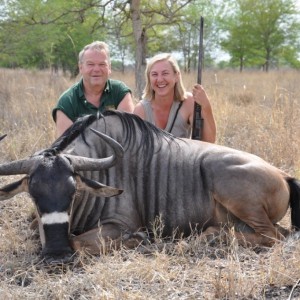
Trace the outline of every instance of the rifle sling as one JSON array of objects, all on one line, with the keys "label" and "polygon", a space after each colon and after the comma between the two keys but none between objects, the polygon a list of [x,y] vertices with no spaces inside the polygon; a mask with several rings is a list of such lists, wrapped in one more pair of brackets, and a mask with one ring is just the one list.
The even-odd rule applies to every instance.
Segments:
[{"label": "rifle sling", "polygon": [[180,101],[180,102],[176,111],[172,124],[170,128],[169,132],[170,134],[172,130],[176,119],[180,108],[181,108],[183,101]]}]

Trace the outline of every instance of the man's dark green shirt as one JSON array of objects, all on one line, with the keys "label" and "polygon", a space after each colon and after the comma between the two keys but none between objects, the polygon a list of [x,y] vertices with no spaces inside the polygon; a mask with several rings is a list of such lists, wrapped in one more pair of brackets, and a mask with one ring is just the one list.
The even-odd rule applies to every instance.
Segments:
[{"label": "man's dark green shirt", "polygon": [[56,111],[61,110],[68,118],[74,122],[77,118],[87,114],[96,114],[99,110],[99,112],[103,112],[109,109],[117,109],[118,106],[127,93],[131,93],[131,90],[123,82],[116,80],[108,79],[104,90],[101,96],[100,101],[100,107],[98,108],[93,105],[86,100],[84,93],[83,85],[83,81],[82,79],[67,90],[61,95],[55,108],[53,109],[52,114],[54,121],[56,121]]}]

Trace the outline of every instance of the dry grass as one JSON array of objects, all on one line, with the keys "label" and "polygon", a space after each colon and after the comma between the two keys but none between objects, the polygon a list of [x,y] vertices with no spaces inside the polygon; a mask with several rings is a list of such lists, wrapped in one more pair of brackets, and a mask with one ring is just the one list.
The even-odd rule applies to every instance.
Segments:
[{"label": "dry grass", "polygon": [[[0,298],[7,299],[289,299],[295,299],[300,297],[299,281],[300,277],[300,241],[290,240],[280,243],[269,249],[246,249],[237,245],[234,237],[229,235],[227,244],[218,242],[213,246],[200,242],[196,235],[174,243],[157,239],[157,244],[164,247],[155,249],[151,255],[145,255],[136,250],[122,250],[94,258],[80,253],[72,265],[48,267],[39,262],[40,244],[36,232],[29,229],[33,206],[27,195],[18,195],[14,199],[0,203]],[[271,72],[267,74],[252,72],[242,74],[222,71],[222,72],[204,72],[203,83],[211,99],[218,128],[218,143],[257,154],[273,164],[300,178],[300,96],[299,74],[291,71]],[[54,139],[54,124],[51,117],[51,110],[61,92],[71,85],[71,81],[60,74],[51,74],[47,72],[32,72],[20,70],[0,70],[0,134],[8,133],[8,137],[1,141],[0,154],[0,162],[12,160],[25,157],[42,148],[49,146]],[[133,74],[114,74],[116,78],[122,79],[133,88]],[[189,89],[196,78],[194,74],[183,76]],[[0,177],[0,186],[13,179]],[[287,215],[282,222],[283,226],[289,227],[289,220]]]}]

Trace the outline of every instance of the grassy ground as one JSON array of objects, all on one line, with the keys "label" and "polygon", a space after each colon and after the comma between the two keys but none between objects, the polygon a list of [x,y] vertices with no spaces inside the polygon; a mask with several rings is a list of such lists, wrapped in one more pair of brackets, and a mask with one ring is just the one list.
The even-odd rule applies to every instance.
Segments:
[{"label": "grassy ground", "polygon": [[[23,194],[0,203],[0,294],[2,299],[300,299],[300,242],[292,239],[277,244],[271,249],[246,249],[237,245],[234,236],[229,235],[227,244],[216,241],[214,246],[201,243],[196,235],[171,243],[158,237],[152,253],[145,255],[136,250],[125,249],[97,257],[90,257],[80,252],[73,264],[53,267],[43,265],[39,259],[40,244],[37,232],[29,228],[32,218],[33,204],[27,195]],[[295,176],[300,178],[300,96],[299,73],[290,71],[271,72],[267,74],[256,72],[237,73],[232,71],[214,72],[210,71],[203,74],[203,84],[207,91],[211,100],[218,128],[218,143],[257,154],[271,163]],[[8,133],[8,137],[1,141],[0,154],[0,162],[22,158],[50,145],[55,137],[54,123],[51,118],[51,111],[60,93],[73,83],[70,79],[60,74],[52,74],[48,72],[32,72],[21,70],[0,70],[0,134]],[[133,88],[133,75],[114,73],[113,77],[123,80]],[[189,90],[196,78],[195,74],[184,75],[184,80]],[[284,227],[289,228],[289,214],[280,222]],[[14,178],[0,177],[0,187]]]}]

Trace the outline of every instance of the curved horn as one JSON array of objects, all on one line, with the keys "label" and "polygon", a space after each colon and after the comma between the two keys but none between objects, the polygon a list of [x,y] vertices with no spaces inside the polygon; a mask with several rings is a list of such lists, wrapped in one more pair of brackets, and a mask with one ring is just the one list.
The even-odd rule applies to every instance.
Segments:
[{"label": "curved horn", "polygon": [[[0,164],[0,175],[11,175],[24,174],[28,174],[30,170],[32,164],[30,163],[30,159],[22,159],[24,160],[20,160],[7,163]],[[8,134],[4,134],[4,135],[0,137],[0,141],[6,137],[7,135]]]},{"label": "curved horn", "polygon": [[68,154],[64,155],[66,157],[70,159],[71,160],[74,167],[74,170],[79,171],[95,171],[101,169],[106,169],[111,167],[115,164],[117,159],[123,157],[124,150],[122,146],[116,141],[110,137],[98,131],[91,128],[91,130],[101,138],[113,149],[114,153],[112,156],[105,158],[98,159],[94,158],[90,158],[79,156],[72,155]]},{"label": "curved horn", "polygon": [[0,164],[0,175],[12,175],[25,174],[29,174],[31,169],[34,164],[34,161],[41,158],[38,156],[36,157],[30,157],[26,159],[19,160],[6,163]]}]

